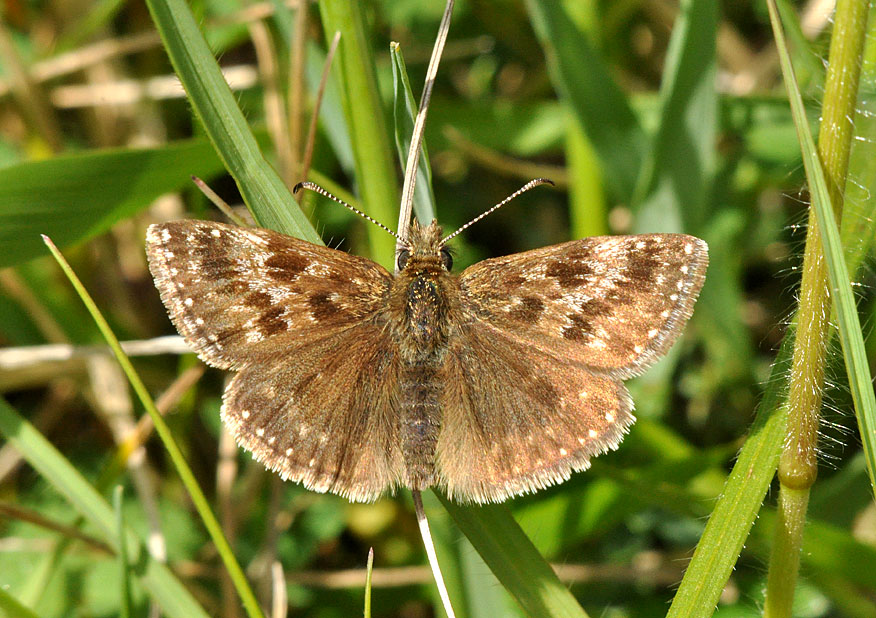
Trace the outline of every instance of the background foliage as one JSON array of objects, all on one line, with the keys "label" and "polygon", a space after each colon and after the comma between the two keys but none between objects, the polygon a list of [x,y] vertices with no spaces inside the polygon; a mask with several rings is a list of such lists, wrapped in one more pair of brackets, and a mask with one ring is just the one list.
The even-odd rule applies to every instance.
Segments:
[{"label": "background foliage", "polygon": [[[450,230],[466,222],[536,175],[552,177],[559,187],[528,192],[455,241],[459,269],[477,260],[593,234],[680,230],[706,238],[712,251],[708,279],[690,326],[666,360],[630,384],[639,420],[620,448],[561,486],[510,502],[510,512],[589,614],[604,616],[663,616],[747,435],[770,382],[770,369],[794,306],[807,209],[802,163],[764,4],[740,3],[468,1],[458,2],[426,129],[438,218]],[[0,267],[0,385],[0,431],[14,442],[0,448],[0,606],[11,614],[49,616],[145,614],[156,599],[187,616],[186,598],[168,594],[175,580],[206,615],[244,615],[220,561],[160,442],[147,438],[143,452],[132,446],[132,432],[151,430],[115,362],[91,349],[43,348],[45,344],[99,345],[99,332],[38,237],[46,232],[59,244],[121,340],[146,340],[173,333],[144,265],[143,236],[148,223],[185,216],[222,218],[190,184],[189,174],[200,175],[231,204],[245,199],[262,223],[290,231],[300,223],[291,200],[286,214],[258,210],[263,185],[282,198],[283,184],[225,175],[237,163],[212,149],[209,120],[172,87],[176,78],[144,4],[112,2],[5,4],[0,33]],[[271,565],[281,564],[291,615],[348,616],[362,612],[366,551],[375,549],[372,608],[375,616],[440,616],[407,494],[362,506],[278,482],[223,436],[217,415],[225,376],[183,353],[134,354],[134,365],[155,398],[171,391],[161,408],[264,607],[271,608]],[[363,51],[340,48],[320,114],[311,177],[394,228],[400,173],[393,179],[391,41],[399,41],[417,94],[444,3],[407,0],[361,2]],[[300,25],[294,8],[213,0],[190,5],[267,160],[289,187],[294,184],[327,43],[339,17],[331,1],[311,8]],[[794,616],[876,616],[876,515],[838,346],[832,346],[820,447],[820,474],[811,494]],[[488,529],[470,540],[460,534],[462,515],[427,494],[427,506],[456,610],[468,616],[521,615],[513,585],[500,586],[481,556]],[[847,255],[867,256],[873,233],[874,49],[867,36],[843,224]],[[760,615],[775,521],[774,492],[769,492],[740,557],[717,545],[712,557],[736,568],[718,583],[720,616]],[[813,125],[817,123],[831,21],[813,5],[783,6],[795,64]],[[390,264],[392,240],[348,211],[309,194],[301,207],[327,243]],[[120,516],[160,556],[165,547],[169,571],[119,567],[114,519],[96,513],[118,483],[125,487]],[[369,92],[351,64],[371,57],[382,116],[356,124]],[[864,325],[872,316],[872,273],[865,260],[855,276]],[[31,422],[48,442],[10,422],[15,411]],[[715,605],[701,602],[698,615],[711,615]],[[722,522],[729,534],[747,520]]]}]

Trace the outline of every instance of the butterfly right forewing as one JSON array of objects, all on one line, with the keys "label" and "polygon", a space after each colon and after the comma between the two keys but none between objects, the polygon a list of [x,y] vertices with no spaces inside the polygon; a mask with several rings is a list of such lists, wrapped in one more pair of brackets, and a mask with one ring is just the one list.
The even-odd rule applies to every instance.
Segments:
[{"label": "butterfly right forewing", "polygon": [[466,269],[459,278],[464,310],[469,320],[481,322],[515,339],[562,359],[620,378],[638,375],[671,346],[689,317],[704,280],[708,260],[707,243],[694,237],[680,234],[645,234],[647,235],[593,237],[483,261]]}]

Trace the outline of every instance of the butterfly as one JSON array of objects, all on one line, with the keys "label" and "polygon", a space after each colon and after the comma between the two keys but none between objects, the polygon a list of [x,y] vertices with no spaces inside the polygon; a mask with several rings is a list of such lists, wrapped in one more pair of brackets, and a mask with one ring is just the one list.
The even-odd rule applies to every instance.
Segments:
[{"label": "butterfly", "polygon": [[705,277],[709,254],[705,241],[681,233],[593,237],[481,261],[456,274],[439,224],[412,224],[394,274],[370,260],[268,230],[195,220],[153,224],[146,235],[150,271],[175,327],[204,362],[236,373],[224,395],[221,416],[239,444],[270,469],[317,492],[330,492],[364,503],[399,488],[440,488],[453,500],[478,503],[498,502],[564,481],[589,466],[591,458],[617,446],[634,420],[632,401],[623,381],[641,373],[672,346],[691,314]]}]

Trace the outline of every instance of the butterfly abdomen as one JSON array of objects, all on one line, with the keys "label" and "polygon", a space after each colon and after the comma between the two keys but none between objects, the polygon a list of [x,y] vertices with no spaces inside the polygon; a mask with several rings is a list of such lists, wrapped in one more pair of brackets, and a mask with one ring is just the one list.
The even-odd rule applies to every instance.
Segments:
[{"label": "butterfly abdomen", "polygon": [[401,420],[400,430],[402,451],[406,469],[407,480],[406,485],[413,489],[422,490],[434,484],[434,466],[436,447],[441,426],[442,415],[440,406],[441,384],[437,377],[437,364],[431,362],[407,364],[403,369],[400,382]]}]

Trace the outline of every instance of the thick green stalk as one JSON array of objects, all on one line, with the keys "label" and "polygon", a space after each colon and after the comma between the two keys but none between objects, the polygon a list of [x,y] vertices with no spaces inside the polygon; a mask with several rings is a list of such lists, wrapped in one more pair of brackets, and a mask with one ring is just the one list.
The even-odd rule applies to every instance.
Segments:
[{"label": "thick green stalk", "polygon": [[[828,339],[831,305],[828,274],[815,215],[811,209],[804,257],[796,335],[788,397],[788,432],[778,470],[780,485],[779,518],[770,565],[764,614],[768,618],[790,617],[809,491],[817,476],[817,447],[819,416],[822,400],[826,343]],[[835,217],[839,220],[842,209],[844,187],[853,132],[851,119],[854,115],[867,20],[868,3],[860,0],[840,0],[837,5],[827,73],[819,138],[819,152],[826,176]]]},{"label": "thick green stalk", "polygon": [[[326,37],[329,41],[337,31],[342,34],[332,70],[338,78],[344,112],[349,130],[355,165],[357,189],[364,212],[386,225],[394,222],[399,202],[397,176],[385,119],[385,110],[379,95],[371,50],[365,31],[365,24],[360,3],[346,0],[326,0],[319,5]],[[395,239],[376,226],[367,226],[373,258],[391,268],[395,251]]]}]

